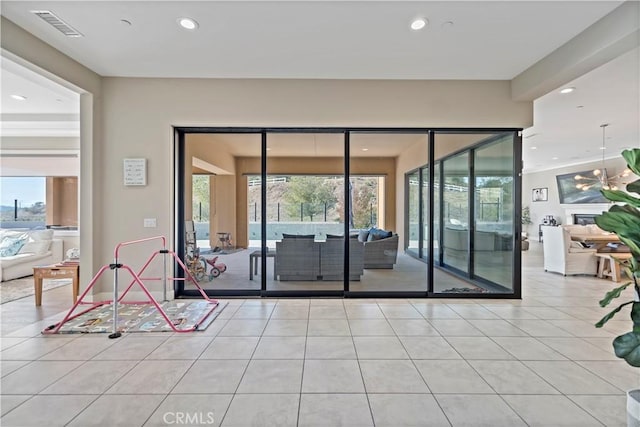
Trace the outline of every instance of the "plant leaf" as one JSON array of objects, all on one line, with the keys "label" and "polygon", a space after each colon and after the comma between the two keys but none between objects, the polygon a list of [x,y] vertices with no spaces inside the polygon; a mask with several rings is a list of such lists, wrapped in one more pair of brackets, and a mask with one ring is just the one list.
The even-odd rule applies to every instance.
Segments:
[{"label": "plant leaf", "polygon": [[609,200],[615,202],[622,202],[627,203],[637,208],[640,208],[640,199],[624,191],[620,190],[604,190],[604,189],[600,192]]},{"label": "plant leaf", "polygon": [[640,193],[640,180],[637,180],[633,182],[628,184],[627,183],[626,190],[629,192]]},{"label": "plant leaf", "polygon": [[630,170],[634,172],[634,174],[640,176],[640,149],[634,148],[635,149],[624,150],[621,154],[624,159],[625,159]]},{"label": "plant leaf", "polygon": [[633,301],[629,301],[629,302],[624,303],[619,306],[615,309],[606,315],[599,321],[594,325],[598,328],[601,328],[604,324],[615,316],[615,314],[619,312],[623,307],[629,304],[633,303]]},{"label": "plant leaf", "polygon": [[622,358],[630,365],[636,367],[640,367],[640,333],[636,332],[629,332],[615,338],[613,342],[614,351],[617,357]]},{"label": "plant leaf", "polygon": [[634,325],[634,327],[639,326],[640,326],[640,303],[638,302],[633,302],[633,303],[630,315]]},{"label": "plant leaf", "polygon": [[628,282],[628,283],[613,289],[605,294],[605,296],[599,303],[601,307],[605,307],[614,299],[620,296],[621,294],[632,282]]}]

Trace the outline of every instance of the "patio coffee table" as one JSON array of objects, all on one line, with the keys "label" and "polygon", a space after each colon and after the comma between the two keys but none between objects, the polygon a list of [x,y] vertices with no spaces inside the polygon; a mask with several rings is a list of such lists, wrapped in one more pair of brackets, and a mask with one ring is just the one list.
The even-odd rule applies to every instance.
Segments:
[{"label": "patio coffee table", "polygon": [[[250,262],[250,280],[253,280],[253,276],[258,274],[258,261],[262,256],[262,250],[252,251],[249,258]],[[275,259],[276,251],[269,249],[266,255],[267,258],[274,258],[274,281],[277,276],[275,269]]]}]

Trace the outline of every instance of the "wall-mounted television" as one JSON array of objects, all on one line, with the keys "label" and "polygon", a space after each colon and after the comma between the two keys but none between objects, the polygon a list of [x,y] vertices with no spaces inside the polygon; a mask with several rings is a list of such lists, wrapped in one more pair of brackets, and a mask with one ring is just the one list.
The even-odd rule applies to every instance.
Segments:
[{"label": "wall-mounted television", "polygon": [[[591,178],[595,178],[592,170],[585,171],[570,173],[556,176],[559,198],[561,204],[577,204],[600,203],[608,203],[608,201],[601,193],[601,184],[597,182],[587,190],[581,190],[575,186],[581,182],[590,184],[594,182],[593,180],[585,180],[579,181],[574,178],[578,175]],[[606,177],[606,170],[602,170],[605,177]]]}]

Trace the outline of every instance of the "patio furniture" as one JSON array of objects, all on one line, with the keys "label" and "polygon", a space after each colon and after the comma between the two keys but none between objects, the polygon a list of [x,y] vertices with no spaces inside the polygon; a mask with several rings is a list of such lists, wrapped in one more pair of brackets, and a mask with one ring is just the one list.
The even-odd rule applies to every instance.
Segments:
[{"label": "patio furniture", "polygon": [[284,281],[291,281],[295,280],[308,281],[316,281],[320,275],[320,243],[313,240],[313,238],[282,238],[284,240],[276,242],[275,267],[279,280]]},{"label": "patio furniture", "polygon": [[[344,279],[344,239],[329,239],[325,242],[320,242],[320,275],[324,281],[329,281],[334,280],[336,281]],[[364,258],[365,244],[355,239],[349,239],[349,280],[359,281],[364,271]]]},{"label": "patio furniture", "polygon": [[397,234],[390,237],[378,240],[364,242],[364,269],[392,269],[397,260],[398,244],[399,238]]}]

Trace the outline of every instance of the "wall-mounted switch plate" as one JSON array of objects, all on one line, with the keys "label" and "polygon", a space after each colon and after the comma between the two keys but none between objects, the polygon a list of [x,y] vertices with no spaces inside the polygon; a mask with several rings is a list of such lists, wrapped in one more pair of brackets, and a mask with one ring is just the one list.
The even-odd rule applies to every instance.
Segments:
[{"label": "wall-mounted switch plate", "polygon": [[156,218],[145,218],[144,221],[144,227],[147,228],[154,228],[158,225],[157,224]]}]

